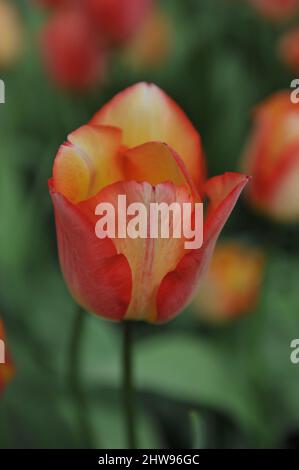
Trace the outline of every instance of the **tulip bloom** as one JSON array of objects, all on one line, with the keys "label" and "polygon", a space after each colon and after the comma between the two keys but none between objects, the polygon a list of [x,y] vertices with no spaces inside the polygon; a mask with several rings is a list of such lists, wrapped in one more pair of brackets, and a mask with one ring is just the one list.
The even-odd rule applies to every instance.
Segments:
[{"label": "tulip bloom", "polygon": [[[164,322],[176,315],[189,301],[211,256],[218,236],[248,179],[243,174],[229,173],[205,181],[204,159],[199,135],[178,105],[154,84],[139,83],[118,94],[95,115],[89,123],[69,135],[66,143],[61,146],[55,159],[52,178],[49,182],[50,192],[54,206],[60,263],[67,284],[76,301],[87,309],[112,320],[137,319],[153,322]],[[151,202],[180,203],[198,201],[205,196],[211,199],[204,227],[204,242],[200,249],[188,250],[184,248],[185,239],[95,238],[95,227],[97,220],[95,209],[99,203],[108,202],[115,206],[119,195],[125,195],[128,203],[141,202],[147,207]]]},{"label": "tulip bloom", "polygon": [[291,17],[299,12],[299,0],[249,0],[252,5],[264,16],[272,20],[277,21],[287,19]]},{"label": "tulip bloom", "polygon": [[286,65],[296,73],[299,72],[299,28],[295,28],[284,35],[282,37],[279,44],[279,53],[282,59]]},{"label": "tulip bloom", "polygon": [[61,86],[69,89],[80,90],[94,85],[103,74],[105,67],[105,58],[102,49],[99,45],[96,37],[87,20],[80,10],[75,8],[67,8],[69,9],[58,10],[49,21],[44,30],[42,36],[42,50],[45,64],[52,79]]},{"label": "tulip bloom", "polygon": [[254,115],[254,128],[249,139],[243,158],[242,167],[253,176],[252,181],[248,187],[247,196],[250,203],[268,216],[281,222],[291,222],[299,219],[299,200],[298,196],[299,178],[299,104],[293,104],[290,99],[290,93],[286,91],[277,93],[269,98],[256,109]]},{"label": "tulip bloom", "polygon": [[0,69],[4,67],[8,67],[15,61],[19,54],[21,49],[22,39],[22,28],[20,19],[17,10],[11,3],[6,0],[0,0]]},{"label": "tulip bloom", "polygon": [[[6,350],[5,344],[5,340],[4,329],[2,321],[0,319],[0,394],[2,393],[6,385],[11,379],[14,373],[13,367],[9,355]],[[3,358],[5,361],[5,363],[3,363]]]},{"label": "tulip bloom", "polygon": [[243,313],[249,312],[255,308],[259,295],[262,282],[265,258],[261,250],[247,246],[239,242],[230,241],[228,242],[223,242],[216,247],[210,266],[206,275],[203,279],[197,292],[192,305],[196,313],[210,320],[219,322],[231,319]]}]

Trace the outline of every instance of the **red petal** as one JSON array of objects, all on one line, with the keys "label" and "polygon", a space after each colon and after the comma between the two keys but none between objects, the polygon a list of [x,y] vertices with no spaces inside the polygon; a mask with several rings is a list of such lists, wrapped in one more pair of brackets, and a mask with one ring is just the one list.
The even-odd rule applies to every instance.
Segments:
[{"label": "red petal", "polygon": [[70,291],[77,302],[85,308],[97,314],[112,320],[121,320],[125,313],[130,302],[132,285],[130,268],[126,259],[123,255],[118,255],[112,241],[107,238],[102,240],[98,239],[95,234],[95,220],[86,215],[84,203],[75,205],[69,202],[60,194],[53,191],[51,179],[49,183],[51,196],[54,206],[60,263],[65,279]]},{"label": "red petal", "polygon": [[212,255],[216,241],[224,225],[231,213],[244,187],[248,181],[248,177],[244,175],[236,173],[226,173],[226,174],[212,178],[206,183],[206,192],[211,200],[211,205],[204,228],[204,242],[201,248],[185,255],[174,270],[166,275],[160,286],[157,297],[158,321],[163,322],[168,320],[177,314],[184,308],[189,301],[197,286],[199,280],[208,265]]}]

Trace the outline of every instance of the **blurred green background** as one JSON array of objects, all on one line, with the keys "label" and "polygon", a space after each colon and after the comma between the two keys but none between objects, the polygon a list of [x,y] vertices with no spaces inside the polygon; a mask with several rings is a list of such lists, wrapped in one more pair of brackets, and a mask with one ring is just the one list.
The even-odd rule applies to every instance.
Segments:
[{"label": "blurred green background", "polygon": [[[140,80],[155,82],[181,105],[202,136],[210,176],[237,169],[250,127],[250,114],[253,106],[276,90],[288,88],[293,76],[281,64],[276,52],[277,38],[286,27],[267,22],[242,0],[171,0],[160,2],[173,23],[170,55],[160,68],[135,71],[123,62],[121,52],[114,54],[110,61],[110,70],[104,83],[94,91],[75,95],[60,90],[49,82],[43,69],[38,44],[39,27],[45,20],[45,14],[31,4],[20,0],[15,2],[21,13],[26,31],[26,48],[18,63],[0,75],[6,84],[6,104],[0,107],[0,311],[5,323],[8,343],[16,369],[15,379],[10,383],[0,401],[0,448],[80,447],[121,448],[126,446],[121,397],[121,326],[87,314],[82,329],[82,353],[77,365],[87,406],[86,415],[92,430],[92,442],[88,442],[79,425],[68,381],[71,334],[77,307],[68,293],[59,268],[53,214],[47,187],[57,149],[69,133],[84,123],[115,93]],[[190,308],[170,323],[162,326],[135,324],[135,379],[138,392],[136,403],[139,446],[145,448],[190,448],[194,443],[194,426],[198,434],[197,443],[201,448],[299,447],[299,367],[290,362],[290,341],[299,336],[299,226],[279,227],[256,215],[241,200],[223,231],[223,237],[232,236],[254,242],[266,250],[268,256],[263,288],[256,310],[222,326],[210,325],[196,317]]]}]

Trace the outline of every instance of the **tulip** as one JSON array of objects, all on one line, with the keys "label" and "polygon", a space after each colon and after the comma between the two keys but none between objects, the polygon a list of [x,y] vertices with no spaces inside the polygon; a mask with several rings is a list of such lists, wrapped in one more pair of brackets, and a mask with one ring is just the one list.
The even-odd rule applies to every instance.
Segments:
[{"label": "tulip", "polygon": [[142,68],[149,68],[161,65],[168,57],[170,53],[173,33],[170,21],[167,15],[156,9],[153,9],[151,13],[148,15],[143,24],[137,33],[129,43],[127,48],[125,51],[125,59],[132,67],[137,69]]},{"label": "tulip", "polygon": [[220,244],[216,248],[210,266],[206,275],[203,279],[192,304],[195,311],[198,315],[204,316],[207,320],[219,322],[229,320],[242,314],[253,310],[256,306],[260,292],[262,281],[265,258],[261,250],[236,241],[227,241]]},{"label": "tulip", "polygon": [[[118,94],[93,117],[90,122],[69,135],[68,141],[61,146],[54,161],[53,176],[49,181],[49,188],[54,206],[60,263],[68,287],[76,301],[86,309],[111,320],[136,319],[152,322],[165,322],[180,312],[189,301],[210,259],[218,236],[248,179],[244,174],[228,173],[205,180],[204,159],[199,135],[180,107],[159,88],[153,84],[139,83]],[[95,209],[100,202],[108,202],[115,206],[118,195],[125,195],[128,202],[142,202],[147,208],[150,202],[183,203],[187,201],[199,201],[205,196],[211,200],[204,224],[204,240],[201,249],[188,250],[184,246],[184,239],[96,238],[95,233],[96,218]]]},{"label": "tulip", "polygon": [[85,8],[91,19],[94,23],[103,40],[107,43],[112,44],[121,44],[130,39],[138,30],[150,9],[153,0],[85,0]]},{"label": "tulip", "polygon": [[242,163],[242,167],[252,175],[252,181],[248,188],[247,198],[251,205],[263,213],[280,222],[291,222],[299,219],[299,200],[298,196],[299,178],[299,105],[291,103],[290,93],[286,91],[277,93],[270,97],[255,110],[254,117],[254,127],[245,150]]},{"label": "tulip", "polygon": [[288,67],[294,71],[295,73],[299,72],[299,28],[296,28],[283,35],[279,43],[279,53],[282,59]]},{"label": "tulip", "polygon": [[87,20],[78,8],[58,10],[49,21],[44,30],[42,36],[42,50],[46,66],[50,76],[57,84],[68,89],[81,90],[93,86],[103,74],[105,66],[105,57]]},{"label": "tulip", "polygon": [[11,65],[17,58],[19,54],[21,49],[22,39],[22,28],[20,19],[18,13],[17,9],[11,3],[6,0],[0,0],[0,69],[5,68]]},{"label": "tulip", "polygon": [[278,21],[288,19],[299,12],[299,0],[248,0],[262,15],[271,20]]},{"label": "tulip", "polygon": [[[5,387],[9,381],[10,381],[14,374],[14,372],[11,360],[9,355],[6,349],[4,330],[3,322],[0,319],[0,394],[2,393]],[[5,359],[5,362],[3,363],[2,359]]]}]

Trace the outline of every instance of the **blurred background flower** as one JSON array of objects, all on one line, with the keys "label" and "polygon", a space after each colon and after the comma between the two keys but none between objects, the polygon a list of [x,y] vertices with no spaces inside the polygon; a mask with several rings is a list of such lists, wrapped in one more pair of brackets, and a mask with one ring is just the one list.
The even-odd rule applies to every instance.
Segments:
[{"label": "blurred background flower", "polygon": [[280,39],[279,46],[279,54],[284,63],[295,73],[299,73],[299,28],[296,28],[286,32]]},{"label": "blurred background flower", "polygon": [[88,21],[79,8],[67,8],[58,11],[50,18],[42,33],[42,49],[43,55],[48,72],[51,78],[64,88],[78,90],[83,90],[91,87],[102,80],[106,67],[105,63],[106,59],[102,46],[98,43],[95,31],[92,30]]},{"label": "blurred background flower", "polygon": [[298,221],[299,217],[299,195],[298,191],[299,185],[299,105],[291,102],[290,93],[286,91],[277,93],[269,98],[255,109],[254,116],[254,127],[244,154],[243,166],[253,177],[248,190],[248,198],[252,205],[264,212],[269,216],[281,222]]},{"label": "blurred background flower", "polygon": [[299,10],[299,0],[249,0],[250,3],[263,15],[268,18],[272,20],[278,21],[285,20],[290,18],[294,15],[298,14]]},{"label": "blurred background flower", "polygon": [[21,53],[23,37],[23,28],[19,12],[14,4],[13,4],[7,0],[0,0],[0,67],[0,71],[12,65],[17,59]]},{"label": "blurred background flower", "polygon": [[130,58],[136,66],[153,66],[166,57],[169,48],[168,19],[154,5],[152,0],[64,0],[60,1],[41,1],[39,5],[50,7],[51,13],[42,27],[42,55],[45,65],[50,77],[61,87],[72,90],[88,90],[102,81],[107,68],[107,57],[117,50],[127,46],[130,50]]},{"label": "blurred background flower", "polygon": [[264,274],[265,257],[262,250],[236,240],[229,240],[219,244],[215,250],[210,267],[199,288],[195,297],[192,305],[196,315],[201,316],[209,321],[224,322],[237,317],[242,314],[254,311],[257,304],[262,286],[262,282]]},{"label": "blurred background flower", "polygon": [[88,15],[89,15],[91,23],[94,22],[96,28],[104,43],[115,45],[122,45],[134,36],[145,20],[150,11],[153,1],[151,0],[85,0],[84,9],[85,7]]},{"label": "blurred background flower", "polygon": [[135,69],[150,69],[154,67],[158,67],[166,63],[173,50],[173,45],[174,31],[172,31],[172,26],[169,15],[157,9],[153,9],[147,16],[139,29],[132,39],[124,52],[124,60]]}]

